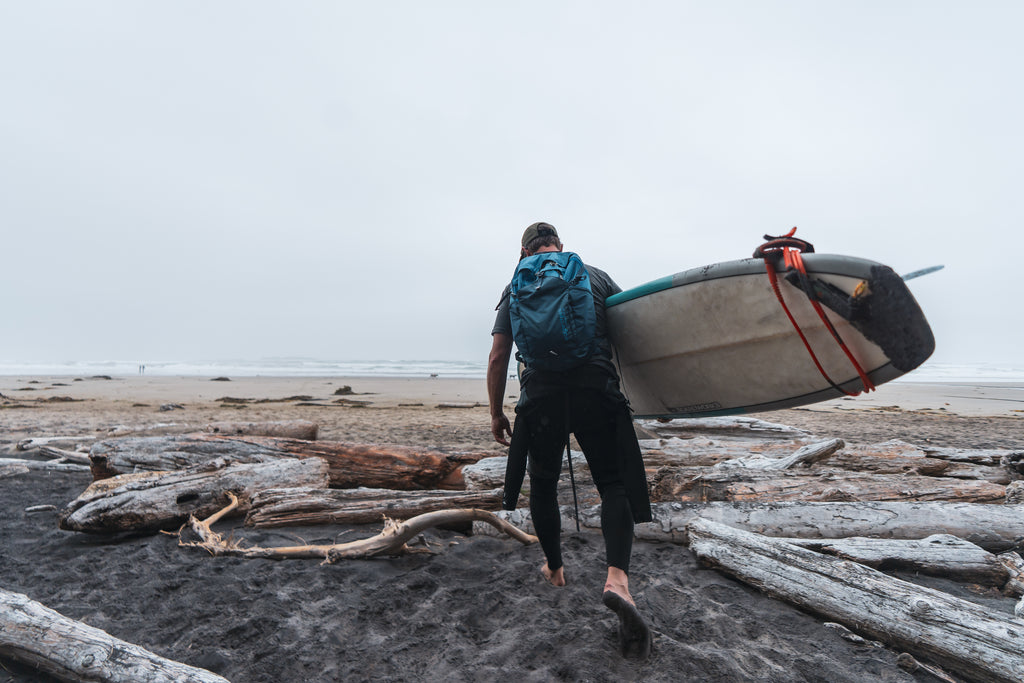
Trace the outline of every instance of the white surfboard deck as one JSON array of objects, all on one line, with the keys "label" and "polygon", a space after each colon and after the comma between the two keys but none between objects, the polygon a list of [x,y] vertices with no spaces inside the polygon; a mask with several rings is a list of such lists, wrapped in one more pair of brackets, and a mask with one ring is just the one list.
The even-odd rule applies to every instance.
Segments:
[{"label": "white surfboard deck", "polygon": [[[823,377],[773,292],[763,259],[745,259],[696,268],[614,295],[607,300],[607,323],[623,388],[636,417],[688,417],[741,414],[799,406],[845,396]],[[934,348],[934,340],[922,312],[901,279],[887,267],[861,258],[809,253],[802,256],[810,278],[831,284],[847,296],[866,284],[869,307],[861,306],[855,325],[828,308],[824,308],[829,319],[875,385],[889,381],[922,364]],[[779,286],[785,300],[830,379],[848,392],[864,389],[855,368],[820,319],[802,290],[785,280],[779,272]]]}]

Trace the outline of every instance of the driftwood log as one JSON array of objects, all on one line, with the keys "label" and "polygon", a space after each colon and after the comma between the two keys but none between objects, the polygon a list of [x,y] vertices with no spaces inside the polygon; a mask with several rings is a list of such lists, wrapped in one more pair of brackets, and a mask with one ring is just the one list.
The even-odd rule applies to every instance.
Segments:
[{"label": "driftwood log", "polygon": [[404,490],[424,490],[435,489],[458,490],[465,488],[460,467],[484,457],[483,453],[447,453],[404,446],[376,445],[249,436],[227,437],[208,433],[158,437],[134,437],[102,441],[93,445],[90,454],[95,478],[139,471],[164,471],[186,468],[216,459],[245,463],[264,462],[286,458],[320,457],[329,464],[330,486],[337,488],[371,487]]},{"label": "driftwood log", "polygon": [[63,436],[41,437],[29,438],[21,440],[16,444],[16,450],[21,451],[31,450],[45,446],[49,446],[64,449],[69,449],[76,448],[84,442],[93,442],[97,437],[90,435],[83,436]]},{"label": "driftwood log", "polygon": [[228,683],[226,679],[207,671],[164,658],[137,646],[115,638],[101,630],[70,619],[21,594],[0,589],[0,655],[26,663],[50,674],[60,680],[72,682],[89,681],[111,683]]},{"label": "driftwood log", "polygon": [[319,424],[305,420],[291,420],[289,421],[252,422],[216,422],[206,425],[204,432],[228,436],[258,436],[281,437],[304,440],[316,440],[319,433]]},{"label": "driftwood log", "polygon": [[1020,682],[1024,677],[1024,626],[1018,620],[992,613],[989,609],[935,590],[907,583],[858,564],[823,556],[777,539],[772,539],[700,518],[689,525],[690,547],[702,561],[771,595],[838,622],[872,638],[879,639],[926,658],[974,681]]},{"label": "driftwood log", "polygon": [[801,447],[791,455],[784,457],[770,457],[758,454],[737,458],[718,463],[715,468],[729,468],[752,469],[764,471],[772,471],[789,470],[801,467],[806,467],[825,460],[843,448],[846,443],[841,439],[831,439],[824,441],[808,444]]},{"label": "driftwood log", "polygon": [[72,462],[67,462],[62,459],[50,460],[41,460],[10,458],[0,458],[0,469],[11,467],[17,467],[24,468],[24,471],[33,470],[37,470],[85,472],[89,471],[89,466]]},{"label": "driftwood log", "polygon": [[835,470],[800,471],[780,470],[772,471],[714,467],[698,471],[694,468],[663,468],[652,475],[652,499],[659,501],[698,502],[733,501],[954,501],[977,503],[1001,503],[1005,498],[1005,486],[988,481],[906,475],[890,475],[842,472]]},{"label": "driftwood log", "polygon": [[407,519],[421,514],[455,508],[500,509],[502,501],[502,490],[452,492],[448,491],[399,491],[384,489],[337,489],[284,488],[257,491],[252,497],[245,524],[263,528],[294,525],[379,523],[383,517],[394,519]]},{"label": "driftwood log", "polygon": [[[686,541],[686,527],[697,516],[768,536],[804,538],[845,538],[857,536],[902,539],[920,539],[936,534],[947,534],[959,537],[992,552],[1015,550],[1024,542],[1024,506],[944,502],[855,502],[811,503],[791,502],[769,503],[721,502],[702,504],[658,503],[653,505],[655,522],[636,526],[637,536],[641,539]],[[600,528],[599,510],[586,510],[580,521],[593,528]]]},{"label": "driftwood log", "polygon": [[[789,502],[775,503],[714,502],[702,504],[670,503],[652,503],[654,522],[635,525],[635,536],[642,540],[688,544],[686,526],[697,518],[704,518],[775,538],[836,539],[855,537],[870,537],[890,539],[922,539],[937,534],[957,536],[990,552],[1001,553],[1024,546],[1024,506],[962,503],[912,502],[811,503]],[[499,511],[498,515],[521,528],[532,529],[529,510],[521,508],[514,511]],[[600,508],[580,508],[580,527],[593,531],[600,530]],[[572,505],[561,507],[563,530],[574,526]],[[474,526],[474,533],[487,533],[483,527]]]},{"label": "driftwood log", "polygon": [[16,476],[29,473],[30,471],[29,467],[21,464],[4,464],[0,463],[0,479]]},{"label": "driftwood log", "polygon": [[936,534],[920,540],[899,540],[856,537],[844,539],[821,540],[801,539],[780,539],[798,546],[852,561],[880,570],[900,570],[918,573],[999,588],[1006,586],[1011,576],[1011,571],[998,556],[962,539],[947,534]]},{"label": "driftwood log", "polygon": [[283,459],[261,463],[229,463],[217,460],[186,470],[174,472],[147,472],[119,476],[94,482],[78,498],[67,505],[58,515],[59,528],[67,530],[100,533],[127,531],[153,531],[178,527],[192,514],[207,515],[227,505],[226,491],[241,495],[243,501],[240,511],[244,512],[253,493],[258,490],[288,486],[328,487],[327,464],[319,458],[300,459]]},{"label": "driftwood log", "polygon": [[240,501],[232,494],[227,492],[230,504],[204,521],[193,516],[189,517],[188,526],[201,540],[192,542],[180,539],[183,531],[179,531],[179,546],[200,548],[216,556],[235,556],[249,558],[280,559],[322,559],[326,565],[342,559],[353,559],[407,552],[406,543],[421,532],[433,527],[483,522],[525,544],[536,542],[536,537],[524,532],[488,511],[476,509],[457,509],[432,512],[417,516],[400,523],[386,519],[384,529],[377,535],[370,538],[339,544],[323,545],[309,545],[265,548],[256,546],[244,547],[238,542],[226,540],[210,527],[224,516],[234,511]]}]

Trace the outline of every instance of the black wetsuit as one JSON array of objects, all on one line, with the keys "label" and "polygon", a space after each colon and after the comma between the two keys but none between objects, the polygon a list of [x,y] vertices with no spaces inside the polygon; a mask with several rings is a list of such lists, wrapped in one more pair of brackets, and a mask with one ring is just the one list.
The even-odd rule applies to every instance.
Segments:
[{"label": "black wetsuit", "polygon": [[[531,486],[530,507],[532,520],[550,569],[555,570],[562,566],[560,547],[560,517],[557,496],[557,486],[567,434],[573,433],[582,448],[602,500],[601,520],[608,565],[628,572],[634,522],[650,521],[651,515],[642,461],[626,400],[620,390],[605,329],[605,298],[622,290],[602,271],[587,265],[594,296],[598,342],[597,350],[587,364],[567,372],[548,372],[528,368],[523,372],[510,460],[516,457],[520,448],[527,450]],[[501,301],[492,334],[499,333],[512,336],[507,289]],[[513,501],[518,495],[518,482],[511,495]],[[510,488],[506,482],[506,497]]]}]

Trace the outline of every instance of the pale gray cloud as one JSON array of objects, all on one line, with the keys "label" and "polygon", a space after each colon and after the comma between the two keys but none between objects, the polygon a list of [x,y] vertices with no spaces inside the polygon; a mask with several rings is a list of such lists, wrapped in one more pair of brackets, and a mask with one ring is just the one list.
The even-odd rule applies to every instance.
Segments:
[{"label": "pale gray cloud", "polygon": [[937,361],[1019,361],[1015,274],[1021,238],[1022,98],[1019,81],[1021,4],[1013,2],[744,2],[715,3],[473,3],[57,2],[0,4],[0,214],[6,282],[0,360],[255,358],[263,356],[473,359],[486,354],[493,306],[515,263],[520,230],[535,219],[555,222],[567,243],[626,287],[702,264],[748,256],[763,235],[795,226],[822,251],[873,258],[904,272],[943,262],[947,269],[912,283],[938,337]]}]

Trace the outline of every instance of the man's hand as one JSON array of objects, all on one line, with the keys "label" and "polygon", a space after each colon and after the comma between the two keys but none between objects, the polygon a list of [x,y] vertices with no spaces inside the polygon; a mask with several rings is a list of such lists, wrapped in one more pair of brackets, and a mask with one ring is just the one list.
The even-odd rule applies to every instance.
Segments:
[{"label": "man's hand", "polygon": [[492,434],[497,442],[507,446],[510,444],[506,436],[510,437],[512,432],[508,418],[504,415],[503,404],[506,378],[513,342],[513,338],[509,335],[496,333],[492,335],[492,348],[489,355],[486,380],[491,418],[491,428]]},{"label": "man's hand", "polygon": [[512,434],[510,422],[504,413],[497,416],[492,416],[491,421],[491,430],[495,440],[500,443],[506,446],[511,445],[507,437],[511,437]]}]

